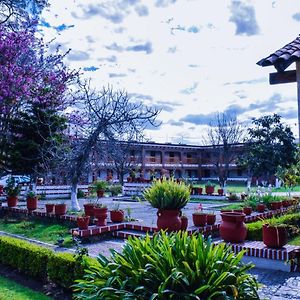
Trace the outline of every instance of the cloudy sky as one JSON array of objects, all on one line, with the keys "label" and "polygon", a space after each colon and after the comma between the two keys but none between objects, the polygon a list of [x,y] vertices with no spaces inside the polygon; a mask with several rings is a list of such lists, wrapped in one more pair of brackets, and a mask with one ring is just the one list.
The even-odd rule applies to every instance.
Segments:
[{"label": "cloudy sky", "polygon": [[[72,68],[80,68],[86,77],[91,77],[94,86],[100,88],[111,84],[117,89],[125,89],[132,97],[142,101],[148,105],[154,105],[162,110],[159,119],[163,123],[157,128],[149,128],[146,133],[148,138],[157,142],[175,142],[201,144],[208,123],[216,112],[227,112],[236,113],[240,121],[246,124],[251,118],[273,113],[281,114],[297,136],[297,116],[296,83],[269,86],[268,74],[275,71],[273,67],[259,67],[256,62],[295,39],[300,32],[300,0],[261,1],[211,0],[69,0],[50,0],[50,7],[42,12],[40,29],[46,41],[55,38],[54,45],[61,45],[62,50],[72,49],[66,62]],[[289,69],[295,69],[293,64]]]}]

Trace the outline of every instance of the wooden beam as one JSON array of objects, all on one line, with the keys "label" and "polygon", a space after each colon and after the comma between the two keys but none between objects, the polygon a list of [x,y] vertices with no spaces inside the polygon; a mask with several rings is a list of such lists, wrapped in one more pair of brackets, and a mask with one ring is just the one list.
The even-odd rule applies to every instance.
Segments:
[{"label": "wooden beam", "polygon": [[292,70],[290,71],[278,72],[269,74],[269,82],[271,85],[287,83],[297,82],[296,70]]}]

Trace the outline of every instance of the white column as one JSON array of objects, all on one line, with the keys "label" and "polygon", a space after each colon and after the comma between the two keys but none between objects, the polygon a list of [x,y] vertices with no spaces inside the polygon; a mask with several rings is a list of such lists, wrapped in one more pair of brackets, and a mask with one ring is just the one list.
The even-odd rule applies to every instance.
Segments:
[{"label": "white column", "polygon": [[297,94],[298,110],[298,144],[300,141],[300,61],[296,61],[296,71],[297,87]]}]

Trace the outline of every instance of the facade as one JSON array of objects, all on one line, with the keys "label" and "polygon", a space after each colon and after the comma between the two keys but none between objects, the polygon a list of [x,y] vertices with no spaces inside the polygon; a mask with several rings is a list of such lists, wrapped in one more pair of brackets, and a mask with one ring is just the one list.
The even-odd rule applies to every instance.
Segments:
[{"label": "facade", "polygon": [[[180,144],[145,142],[140,143],[132,143],[131,148],[127,151],[125,172],[124,173],[124,180],[133,173],[136,178],[143,178],[147,180],[153,178],[159,178],[162,176],[180,178],[185,178],[191,180],[200,180],[217,179],[216,166],[217,161],[222,169],[222,155],[220,149],[221,146],[201,146]],[[93,154],[93,166],[88,181],[90,182],[97,179],[107,180],[108,179],[118,180],[119,175],[115,167],[115,161],[110,155],[110,149],[107,149],[106,154],[101,157]],[[231,146],[231,158],[229,162],[229,180],[246,181],[247,177],[246,171],[243,170],[236,164],[238,156],[242,154],[244,148],[244,144],[236,144]]]}]

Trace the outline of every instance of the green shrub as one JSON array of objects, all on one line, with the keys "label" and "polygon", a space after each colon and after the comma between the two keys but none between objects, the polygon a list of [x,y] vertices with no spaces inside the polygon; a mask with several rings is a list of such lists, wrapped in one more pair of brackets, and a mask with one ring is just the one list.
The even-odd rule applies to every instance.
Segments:
[{"label": "green shrub", "polygon": [[158,180],[153,183],[151,187],[145,190],[143,194],[144,198],[150,203],[152,207],[160,209],[181,209],[186,205],[190,198],[190,188],[183,182],[178,183],[172,178],[168,180],[164,178],[163,180]]},{"label": "green shrub", "polygon": [[48,275],[50,280],[64,287],[69,288],[73,284],[75,280],[83,277],[84,272],[85,264],[77,260],[73,254],[67,253],[59,253],[54,255],[49,258],[48,265]]},{"label": "green shrub", "polygon": [[108,188],[108,190],[111,194],[111,196],[117,196],[122,193],[122,186],[117,184],[112,184],[114,185],[110,185]]},{"label": "green shrub", "polygon": [[85,198],[85,192],[83,190],[79,189],[78,188],[77,197],[78,198]]},{"label": "green shrub", "polygon": [[28,242],[8,237],[0,237],[0,262],[3,264],[8,265],[19,270],[24,273],[37,278],[44,279],[47,277],[47,265],[49,257],[51,257],[53,252],[45,247],[38,246]]},{"label": "green shrub", "polygon": [[209,238],[206,242],[201,235],[195,235],[190,236],[185,232],[173,233],[169,235],[163,232],[156,235],[151,239],[148,235],[144,239],[130,238],[120,254],[113,249],[110,260],[101,255],[98,256],[99,265],[90,267],[86,272],[85,279],[77,280],[74,286],[74,299],[179,299],[259,299],[257,292],[258,285],[255,278],[245,272],[253,266],[240,263],[244,252],[235,255],[229,246],[222,244],[214,246]]}]

